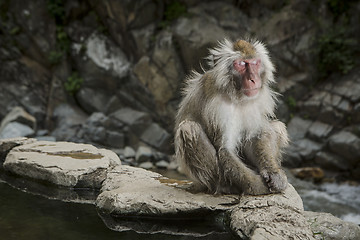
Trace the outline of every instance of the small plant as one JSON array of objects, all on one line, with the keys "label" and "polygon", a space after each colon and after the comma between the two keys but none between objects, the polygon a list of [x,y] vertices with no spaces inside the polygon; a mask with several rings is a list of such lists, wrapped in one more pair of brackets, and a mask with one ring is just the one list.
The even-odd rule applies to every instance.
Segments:
[{"label": "small plant", "polygon": [[81,78],[77,72],[73,72],[67,79],[67,80],[64,84],[65,89],[70,95],[74,96],[80,89],[83,83],[83,78]]},{"label": "small plant", "polygon": [[355,52],[356,40],[348,36],[344,28],[339,29],[335,28],[323,34],[319,37],[317,42],[318,48],[318,62],[317,66],[320,73],[320,78],[324,78],[333,72],[339,72],[345,74],[353,68],[355,64]]},{"label": "small plant", "polygon": [[65,14],[64,1],[62,0],[48,0],[47,7],[48,10],[50,14],[54,17],[57,24],[63,24],[65,18]]},{"label": "small plant", "polygon": [[171,22],[180,17],[186,15],[187,11],[186,5],[178,1],[171,1],[170,3],[165,6],[164,15],[163,21],[160,24],[162,28],[164,28],[170,24]]},{"label": "small plant", "polygon": [[53,50],[55,51],[51,51],[49,54],[48,59],[51,64],[56,64],[60,62],[63,56],[63,52],[61,51]]},{"label": "small plant", "polygon": [[290,108],[294,109],[296,106],[296,101],[294,97],[290,96],[289,96],[287,100],[287,103]]}]

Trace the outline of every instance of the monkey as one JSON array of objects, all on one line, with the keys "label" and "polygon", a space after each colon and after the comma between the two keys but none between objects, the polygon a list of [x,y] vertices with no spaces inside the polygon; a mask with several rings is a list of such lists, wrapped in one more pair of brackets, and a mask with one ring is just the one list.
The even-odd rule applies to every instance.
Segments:
[{"label": "monkey", "polygon": [[281,167],[282,154],[289,141],[285,124],[276,119],[274,112],[278,95],[280,95],[269,87],[275,82],[274,77],[275,68],[270,59],[268,51],[263,43],[257,40],[247,40],[241,39],[233,42],[225,38],[215,47],[209,50],[210,54],[206,59],[210,66],[208,70],[201,73],[193,71],[187,79],[183,91],[183,96],[175,120],[175,131],[174,135],[175,155],[181,169],[195,184],[205,191],[216,194],[230,194],[261,195],[282,192],[288,187],[287,177]]}]

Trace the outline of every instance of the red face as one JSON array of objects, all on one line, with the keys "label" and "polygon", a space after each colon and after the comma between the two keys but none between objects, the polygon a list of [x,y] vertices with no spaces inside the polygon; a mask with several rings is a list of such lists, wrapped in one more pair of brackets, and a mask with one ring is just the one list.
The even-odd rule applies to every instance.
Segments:
[{"label": "red face", "polygon": [[261,60],[259,59],[254,58],[252,59],[238,59],[233,62],[233,66],[236,72],[238,72],[240,76],[239,80],[240,82],[238,83],[239,87],[243,92],[246,96],[251,97],[257,95],[262,85],[262,84],[260,76],[260,72]]}]

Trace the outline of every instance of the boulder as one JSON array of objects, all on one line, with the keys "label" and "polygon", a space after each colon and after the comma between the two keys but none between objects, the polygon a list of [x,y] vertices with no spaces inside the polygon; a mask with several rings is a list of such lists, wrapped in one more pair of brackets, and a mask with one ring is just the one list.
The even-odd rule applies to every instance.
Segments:
[{"label": "boulder", "polygon": [[313,138],[316,140],[322,140],[328,137],[333,128],[333,126],[317,121],[316,121],[314,122],[313,122],[308,130],[309,137]]},{"label": "boulder", "polygon": [[1,165],[5,159],[5,158],[10,150],[15,147],[18,146],[31,143],[36,142],[36,139],[32,138],[20,137],[16,138],[2,139],[0,141],[0,159]]},{"label": "boulder", "polygon": [[290,184],[283,194],[276,194],[257,197],[253,196],[242,196],[237,206],[231,211],[230,220],[230,227],[234,233],[242,239],[254,239],[252,240],[263,239],[275,240],[284,239],[315,239],[303,214],[303,209],[302,200]]},{"label": "boulder", "polygon": [[34,129],[33,129],[26,125],[21,123],[15,122],[11,122],[3,126],[5,127],[1,129],[0,134],[0,139],[14,138],[19,137],[30,137],[34,135],[35,133]]},{"label": "boulder", "polygon": [[77,140],[76,136],[78,131],[86,120],[87,116],[82,110],[74,106],[67,104],[61,104],[55,108],[53,115],[55,119],[55,129],[51,132],[51,136],[54,136],[58,140],[66,141],[71,140],[73,141]]},{"label": "boulder", "polygon": [[86,55],[99,67],[107,71],[120,78],[127,76],[130,68],[130,63],[125,55],[121,49],[106,37],[102,35],[94,33],[87,39],[86,44]]},{"label": "boulder", "polygon": [[217,210],[222,210],[229,209],[228,205],[232,205],[233,201],[237,200],[238,196],[223,196],[217,197],[201,193],[197,194],[193,194],[175,186],[182,186],[189,185],[191,182],[169,179],[159,174],[142,169],[128,166],[117,166],[109,171],[101,189],[101,194],[97,197],[96,206],[102,211],[113,216],[127,216],[150,217],[172,217],[177,218],[181,217],[194,218],[200,218],[205,215],[212,213]]},{"label": "boulder", "polygon": [[166,152],[170,150],[170,146],[171,136],[166,130],[161,127],[156,123],[152,123],[144,132],[140,137],[141,140],[147,144],[153,147],[162,151]]},{"label": "boulder", "polygon": [[314,160],[317,165],[325,169],[330,170],[336,171],[341,170],[347,170],[351,169],[351,167],[349,163],[345,161],[340,157],[338,155],[327,152],[321,151],[317,153]]},{"label": "boulder", "polygon": [[[225,218],[230,220],[230,228],[238,237],[253,239],[261,239],[255,237],[263,237],[262,239],[286,239],[293,237],[297,239],[313,239],[310,229],[302,213],[303,207],[301,199],[292,186],[290,185],[284,193],[261,196],[250,196],[222,195],[216,196],[198,192],[189,191],[192,186],[191,182],[166,178],[159,174],[142,169],[122,165],[115,167],[109,171],[101,189],[101,193],[96,200],[96,205],[102,214],[112,218],[112,229],[122,230],[121,225],[114,226],[114,219],[129,220],[143,218],[165,219],[169,222],[181,219],[204,221],[204,219],[216,221],[220,223],[226,224]],[[133,220],[132,228],[139,229],[140,225],[136,225]]]},{"label": "boulder", "polygon": [[347,222],[335,217],[331,214],[318,212],[304,211],[304,215],[310,225],[312,231],[314,235],[315,239],[338,240],[338,239],[347,240],[351,240],[360,239],[360,227],[354,223]]},{"label": "boulder", "polygon": [[319,181],[324,178],[325,175],[323,170],[321,168],[315,167],[305,167],[303,168],[299,168],[291,169],[292,174],[296,177],[301,179],[305,179],[309,180]]},{"label": "boulder", "polygon": [[305,137],[306,133],[310,126],[311,126],[312,122],[308,120],[305,120],[299,117],[295,117],[291,119],[287,126],[289,136],[292,141],[295,141],[301,139]]},{"label": "boulder", "polygon": [[126,159],[131,158],[135,158],[136,153],[134,149],[132,147],[128,146],[126,146],[124,150],[124,158]]},{"label": "boulder", "polygon": [[341,131],[329,137],[329,147],[331,151],[343,157],[348,160],[350,164],[354,166],[359,162],[360,154],[360,138],[358,137],[354,134],[347,131]]},{"label": "boulder", "polygon": [[0,132],[2,131],[5,126],[11,122],[17,122],[27,126],[34,130],[36,130],[36,120],[33,116],[28,113],[21,107],[14,107],[6,116],[1,122],[0,128]]},{"label": "boulder", "polygon": [[212,47],[217,44],[218,41],[223,39],[223,36],[227,36],[226,35],[225,31],[217,24],[216,20],[209,16],[199,15],[191,18],[187,18],[183,17],[177,20],[177,21],[173,28],[175,38],[179,45],[180,49],[181,56],[185,64],[186,72],[190,72],[190,70],[195,69],[199,71],[202,69],[198,62],[208,55],[208,48]]},{"label": "boulder", "polygon": [[152,160],[153,154],[151,148],[144,146],[140,146],[137,150],[135,158],[137,163],[139,164],[144,162],[148,162]]},{"label": "boulder", "polygon": [[122,108],[111,114],[110,117],[115,119],[125,124],[130,127],[130,128],[134,133],[138,135],[142,133],[150,124],[151,122],[151,118],[149,114],[144,112],[137,111],[130,108]]},{"label": "boulder", "polygon": [[85,144],[79,144],[68,142],[55,142],[37,141],[37,142],[21,145],[14,148],[8,153],[3,165],[4,169],[15,174],[35,180],[42,180],[59,186],[74,187],[98,188],[106,177],[106,172],[109,167],[121,164],[120,160],[116,154],[108,150],[103,149],[99,149],[91,145]]}]

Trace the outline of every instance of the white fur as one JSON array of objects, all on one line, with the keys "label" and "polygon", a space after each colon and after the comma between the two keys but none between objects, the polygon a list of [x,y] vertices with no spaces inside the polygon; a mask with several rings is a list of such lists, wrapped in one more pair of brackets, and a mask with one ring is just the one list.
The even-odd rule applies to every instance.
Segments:
[{"label": "white fur", "polygon": [[[219,128],[220,132],[224,133],[222,140],[222,145],[228,149],[235,151],[242,142],[249,140],[264,130],[269,117],[274,117],[276,94],[267,86],[274,82],[273,72],[275,71],[274,67],[269,58],[268,52],[263,44],[257,41],[248,41],[255,47],[256,53],[256,58],[260,58],[262,64],[260,69],[264,86],[262,87],[257,95],[253,97],[248,97],[243,94],[239,94],[232,86],[231,71],[233,61],[242,57],[240,52],[233,50],[233,43],[226,39],[218,44],[218,46],[210,50],[210,56],[207,58],[212,69],[207,72],[215,79],[215,87],[220,90],[218,95],[204,104],[202,99],[198,99],[202,96],[201,88],[202,74],[195,72],[187,79],[187,85],[184,91],[184,98],[180,105],[178,115],[178,120],[183,120],[179,116],[184,116],[183,110],[191,104],[203,103],[202,114],[202,118],[209,128]],[[184,111],[192,111],[191,107]]]},{"label": "white fur", "polygon": [[268,122],[267,118],[273,116],[274,107],[275,103],[273,99],[270,91],[263,90],[256,98],[244,100],[233,101],[229,101],[220,96],[213,99],[207,104],[203,110],[203,117],[208,120],[207,124],[218,127],[223,134],[222,145],[231,151],[235,151],[238,147],[242,145],[242,142],[250,140],[264,130],[264,123]]},{"label": "white fur", "polygon": [[[229,71],[232,67],[233,61],[237,59],[242,57],[241,53],[233,50],[233,43],[227,39],[225,39],[221,42],[219,42],[218,46],[214,48],[209,50],[210,54],[207,58],[209,64],[213,69],[214,76],[216,80],[216,85],[219,89],[226,88],[230,81],[231,81]],[[263,43],[255,40],[248,40],[254,47],[256,51],[256,58],[260,58],[262,60],[262,64],[260,70],[261,73],[264,73],[264,77],[263,80],[265,84],[273,83],[275,81],[274,78],[273,73],[275,69],[269,58],[268,52]]]}]

